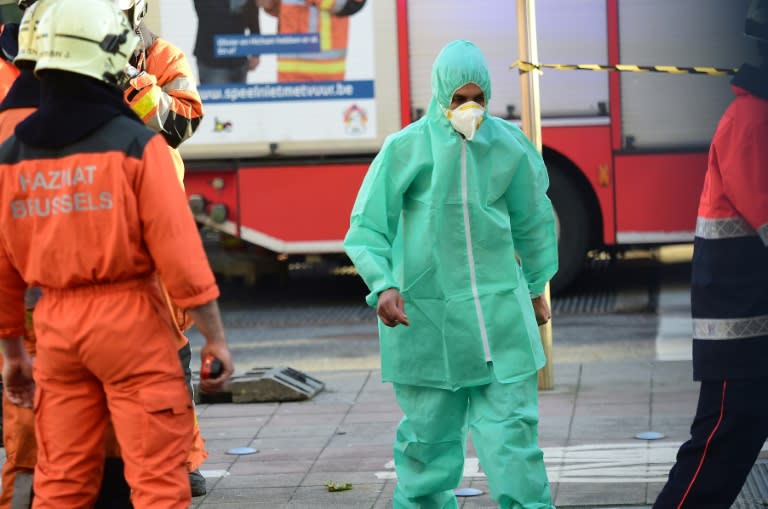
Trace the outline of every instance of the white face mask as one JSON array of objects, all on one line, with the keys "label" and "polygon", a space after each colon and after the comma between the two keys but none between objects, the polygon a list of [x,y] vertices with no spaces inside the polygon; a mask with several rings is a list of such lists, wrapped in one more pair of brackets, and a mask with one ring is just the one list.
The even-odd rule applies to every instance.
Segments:
[{"label": "white face mask", "polygon": [[446,116],[455,130],[463,135],[468,141],[472,140],[483,119],[484,109],[481,105],[473,101],[469,101],[460,105],[454,109],[445,111]]}]

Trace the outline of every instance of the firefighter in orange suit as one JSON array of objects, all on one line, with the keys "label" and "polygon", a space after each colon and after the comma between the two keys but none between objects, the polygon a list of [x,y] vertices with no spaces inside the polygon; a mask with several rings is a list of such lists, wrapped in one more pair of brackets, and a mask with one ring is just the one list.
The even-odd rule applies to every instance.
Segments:
[{"label": "firefighter in orange suit", "polygon": [[[13,57],[8,55],[6,46],[10,45],[11,52],[17,45],[16,39],[18,31],[18,24],[8,22],[0,26],[0,102],[4,99],[19,73],[18,68],[12,64]],[[2,428],[3,418],[2,412],[0,412],[0,429]],[[2,389],[2,382],[0,378],[0,393]],[[5,445],[0,439],[0,446]],[[0,5],[11,2],[5,2],[0,2]]]},{"label": "firefighter in orange suit", "polygon": [[[18,6],[24,13],[20,26],[15,32],[18,38],[18,44],[6,46],[2,40],[4,57],[11,59],[20,72],[0,106],[0,143],[13,135],[14,127],[38,108],[40,100],[40,82],[34,75],[34,66],[37,59],[33,28],[46,3],[35,4],[35,0],[18,0]],[[0,492],[0,509],[10,509],[13,500],[14,507],[30,507],[32,500],[31,481],[36,462],[37,446],[34,431],[34,413],[31,409],[14,405],[3,395],[2,402],[4,425],[2,430],[6,456],[2,469],[2,488]],[[107,456],[100,494],[95,509],[126,507],[119,505],[118,501],[128,502],[130,493],[123,476],[122,460],[118,457],[120,453],[111,428],[105,444]],[[40,295],[39,288],[29,288],[25,295],[26,334],[24,340],[24,348],[31,358],[35,357],[36,346],[32,318],[33,309]]]},{"label": "firefighter in orange suit", "polygon": [[[28,482],[24,489],[15,490],[17,474],[31,476],[36,463],[37,447],[34,432],[34,415],[31,409],[20,407],[9,402],[4,393],[2,400],[3,418],[3,439],[6,452],[6,460],[2,468],[2,490],[0,494],[0,509],[10,509],[14,492],[18,492],[15,498],[28,504],[31,500],[31,486]],[[4,51],[4,57],[13,58],[14,66],[19,69],[19,74],[0,105],[0,143],[12,136],[15,126],[38,108],[40,97],[40,89],[39,82],[33,72],[36,59],[32,27],[40,11],[36,5],[26,11],[18,30],[18,45],[16,58]],[[35,298],[35,290],[28,290],[25,299],[26,333],[24,339],[24,348],[32,359],[35,355],[35,339],[31,321]],[[20,8],[25,8],[20,1]]]},{"label": "firefighter in orange suit", "polygon": [[268,13],[278,17],[278,30],[279,34],[315,33],[319,35],[320,51],[315,53],[287,54],[279,54],[277,66],[279,82],[328,81],[345,80],[349,24],[349,15],[355,12],[364,5],[365,0],[259,0],[259,5]]},{"label": "firefighter in orange suit", "polygon": [[[20,70],[20,74],[0,107],[0,141],[7,139],[13,132],[14,127],[37,108],[40,98],[39,82],[32,72],[37,58],[32,29],[43,9],[44,4],[35,4],[36,0],[18,0],[18,6],[25,14],[20,28],[14,31],[18,37],[18,43],[15,48],[0,37],[4,56],[11,59]],[[6,460],[3,465],[2,490],[0,494],[0,509],[9,509],[12,501],[32,500],[31,483],[22,479],[18,489],[14,489],[17,474],[31,477],[36,461],[37,448],[34,433],[33,411],[9,403],[7,398],[3,398],[3,411],[5,418],[3,436],[6,446]],[[108,507],[113,509],[126,506],[129,499],[129,489],[124,479],[120,450],[114,436],[114,431],[110,424],[105,442],[107,456],[101,490],[95,508]],[[28,353],[33,359],[35,354],[35,341],[32,323],[32,311],[40,295],[38,287],[26,290],[25,301],[27,317],[27,336],[24,343]],[[189,461],[196,468],[203,460],[204,444],[196,426],[195,439]],[[201,475],[203,494],[198,483],[197,488],[199,495],[205,494],[204,479]],[[195,496],[195,484],[190,478],[193,494]],[[189,347],[183,351],[190,355]],[[185,365],[189,367],[189,356]]]},{"label": "firefighter in orange suit", "polygon": [[[132,77],[125,87],[124,94],[125,101],[146,125],[163,136],[169,146],[179,180],[183,188],[184,165],[177,148],[183,142],[193,135],[200,123],[203,113],[202,101],[198,93],[193,72],[183,52],[174,45],[152,33],[143,21],[148,8],[147,0],[117,0],[116,4],[124,12],[140,39],[139,44],[129,60],[129,67]],[[193,497],[206,495],[206,482],[199,470],[207,455],[196,419],[195,424],[195,441],[188,462]],[[177,344],[187,380],[191,384],[191,348],[183,331],[192,325],[185,314],[172,306],[178,327]]]},{"label": "firefighter in orange suit", "polygon": [[[164,139],[146,128],[124,103],[116,85],[138,40],[124,15],[112,3],[101,0],[55,0],[41,13],[38,28],[40,46],[35,71],[41,81],[41,107],[16,127],[14,135],[0,147],[0,295],[0,332],[5,360],[3,377],[10,402],[34,408],[39,450],[34,474],[35,508],[90,507],[94,503],[104,462],[104,435],[110,416],[120,443],[134,508],[187,508],[191,502],[186,463],[192,443],[193,419],[192,405],[173,341],[177,333],[158,281],[158,274],[176,304],[187,310],[206,339],[200,355],[220,358],[223,368],[219,377],[201,380],[201,390],[218,390],[234,371],[216,302],[218,291]],[[35,310],[37,349],[34,370],[21,342],[24,334],[24,290],[30,286],[41,286],[43,295]]]}]

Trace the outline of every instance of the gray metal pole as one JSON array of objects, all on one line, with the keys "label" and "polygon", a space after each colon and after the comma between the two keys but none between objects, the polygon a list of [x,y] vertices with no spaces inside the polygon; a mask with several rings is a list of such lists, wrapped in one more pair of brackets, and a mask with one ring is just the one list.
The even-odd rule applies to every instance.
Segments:
[{"label": "gray metal pole", "polygon": [[[539,77],[538,70],[520,74],[521,98],[521,128],[540,152],[542,149]],[[517,0],[517,18],[519,53],[519,59],[528,62],[538,62],[535,7],[535,0]],[[554,375],[552,353],[552,321],[540,327],[542,342],[547,361],[545,367],[540,370],[538,376],[539,389],[550,390],[554,388]],[[549,284],[546,285],[544,298],[550,302]]]}]

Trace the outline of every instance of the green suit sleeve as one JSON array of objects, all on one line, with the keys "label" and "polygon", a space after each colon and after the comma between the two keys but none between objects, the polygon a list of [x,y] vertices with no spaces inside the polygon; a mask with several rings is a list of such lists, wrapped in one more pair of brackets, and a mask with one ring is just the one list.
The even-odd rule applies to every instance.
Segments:
[{"label": "green suit sleeve", "polygon": [[506,196],[509,211],[512,234],[531,296],[537,296],[543,293],[546,284],[558,270],[558,257],[554,215],[551,203],[546,194],[549,183],[546,168],[540,154],[520,130],[515,129],[518,142],[524,151]]},{"label": "green suit sleeve", "polygon": [[393,144],[388,140],[370,166],[356,199],[351,216],[350,227],[343,242],[345,250],[370,290],[366,300],[370,306],[376,307],[379,293],[389,288],[399,288],[392,269],[392,247],[399,223],[403,201],[402,190],[395,177],[397,170],[393,165],[395,157]]}]

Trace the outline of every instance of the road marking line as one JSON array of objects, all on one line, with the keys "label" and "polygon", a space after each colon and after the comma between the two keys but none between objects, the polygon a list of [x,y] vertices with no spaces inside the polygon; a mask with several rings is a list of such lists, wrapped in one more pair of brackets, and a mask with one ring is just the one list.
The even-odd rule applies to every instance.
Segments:
[{"label": "road marking line", "polygon": [[231,474],[225,469],[212,469],[210,470],[200,470],[200,473],[206,478],[212,478],[210,479],[217,478],[226,477]]},{"label": "road marking line", "polygon": [[[627,442],[621,443],[595,444],[542,448],[549,481],[553,483],[591,483],[595,484],[610,483],[661,483],[666,482],[669,471],[674,463],[681,442]],[[464,479],[484,478],[485,474],[481,470],[478,458],[470,457],[465,459]],[[386,470],[374,473],[377,479],[397,479],[393,463],[392,459],[384,465]],[[768,444],[765,444],[762,451],[768,450]]]},{"label": "road marking line", "polygon": [[[678,449],[681,443],[627,443],[571,446],[565,447],[546,447],[542,449],[548,477],[550,482],[568,483],[635,483],[664,482],[673,463]],[[481,471],[478,458],[469,456],[465,461],[463,477],[467,479],[484,478],[485,474]],[[374,473],[377,479],[396,479],[393,460],[385,464],[385,471]]]}]

